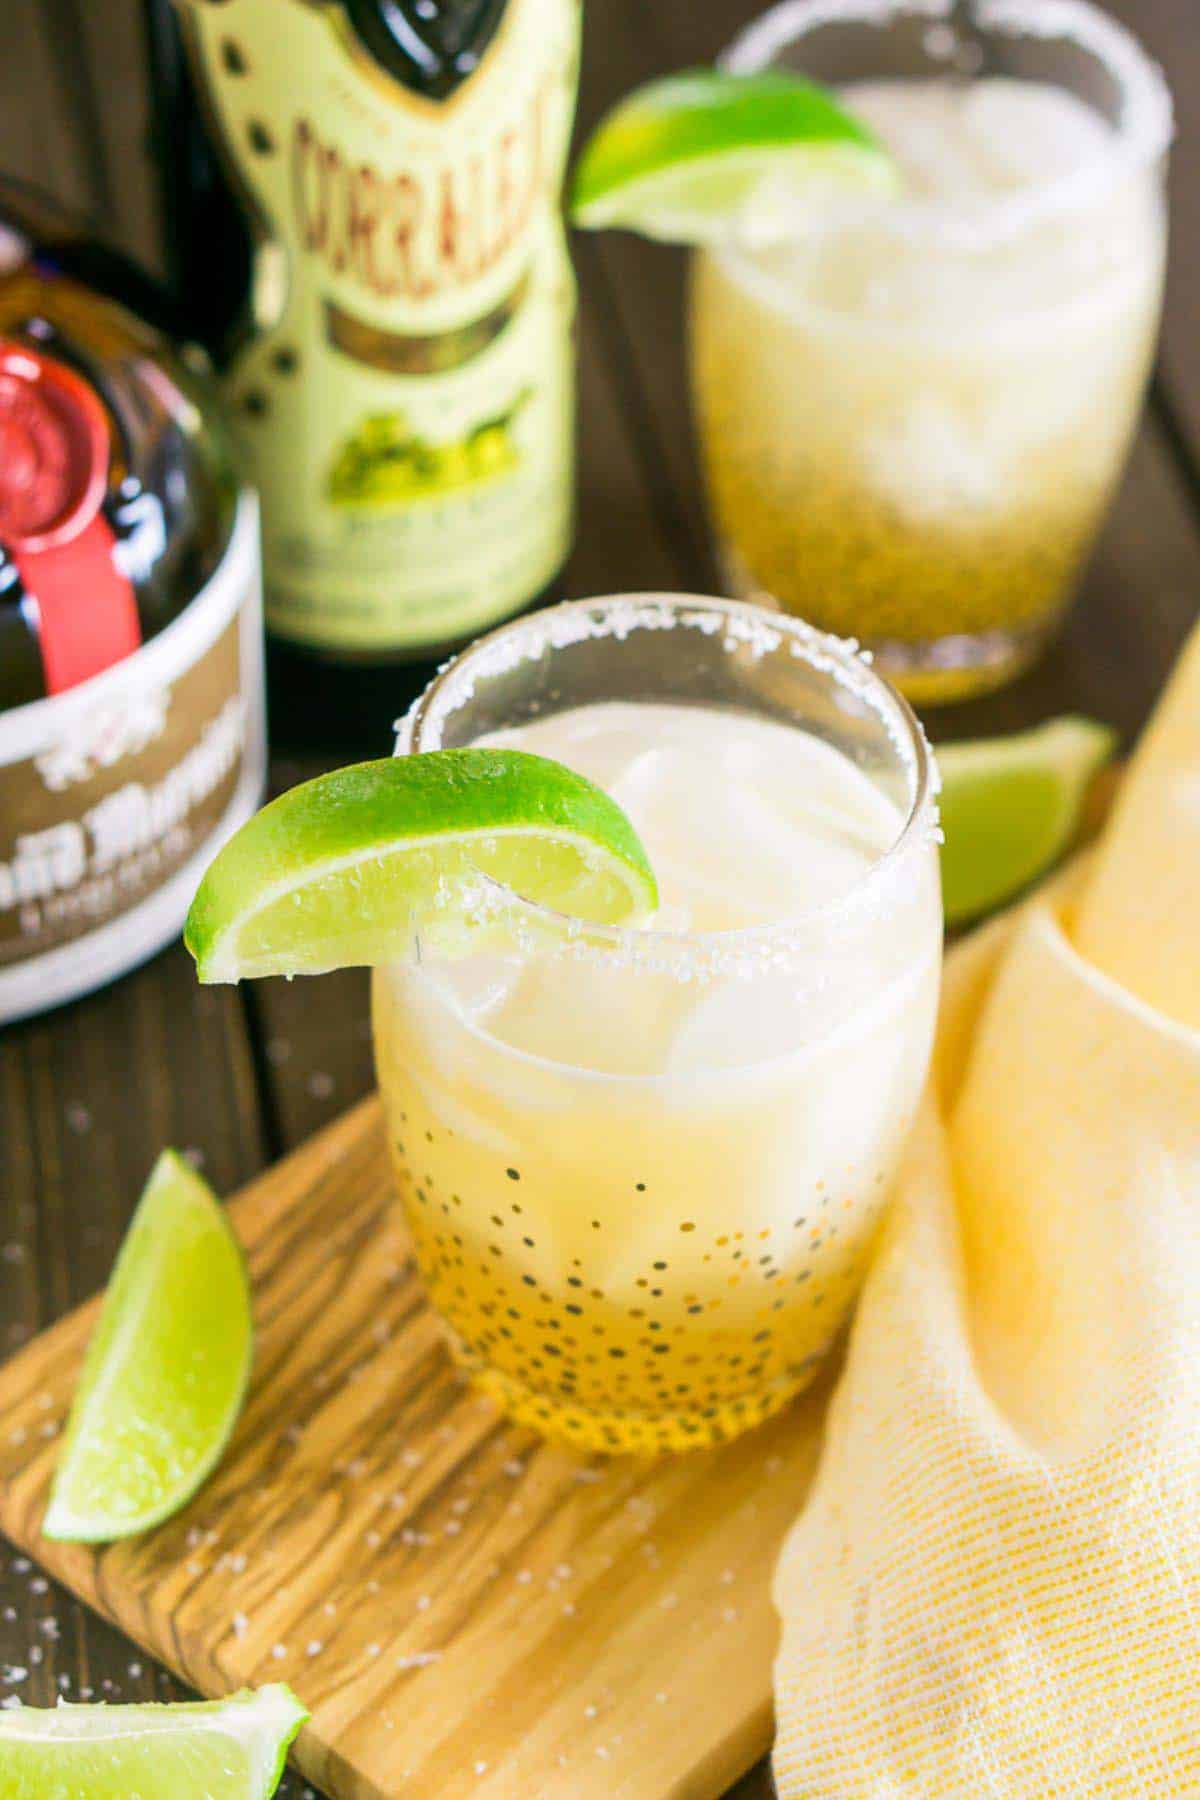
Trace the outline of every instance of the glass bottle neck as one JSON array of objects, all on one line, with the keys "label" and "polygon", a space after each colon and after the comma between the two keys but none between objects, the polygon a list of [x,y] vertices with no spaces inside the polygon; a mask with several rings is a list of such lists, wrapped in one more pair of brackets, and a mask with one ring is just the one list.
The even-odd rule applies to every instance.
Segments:
[{"label": "glass bottle neck", "polygon": [[443,99],[473,73],[500,23],[509,0],[344,0],[351,23],[367,50],[389,73],[406,86],[433,99]]}]

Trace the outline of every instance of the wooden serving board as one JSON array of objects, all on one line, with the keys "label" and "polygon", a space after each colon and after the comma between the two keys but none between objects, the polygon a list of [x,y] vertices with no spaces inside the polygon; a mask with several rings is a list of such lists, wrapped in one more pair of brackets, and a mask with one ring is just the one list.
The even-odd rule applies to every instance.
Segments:
[{"label": "wooden serving board", "polygon": [[768,1589],[777,1551],[812,1479],[824,1407],[824,1387],[738,1444],[664,1463],[582,1461],[508,1425],[455,1374],[417,1280],[388,1175],[379,1105],[370,1099],[244,1191],[231,1206],[252,1270],[258,1338],[254,1382],[236,1436],[218,1471],[184,1513],[146,1538],[97,1550],[52,1544],[39,1535],[60,1433],[97,1306],[93,1301],[26,1346],[0,1371],[0,1530],[205,1695],[283,1678],[312,1710],[294,1757],[306,1776],[340,1800],[472,1796],[476,1800],[658,1800],[719,1795],[769,1744],[771,1663],[776,1633]]}]

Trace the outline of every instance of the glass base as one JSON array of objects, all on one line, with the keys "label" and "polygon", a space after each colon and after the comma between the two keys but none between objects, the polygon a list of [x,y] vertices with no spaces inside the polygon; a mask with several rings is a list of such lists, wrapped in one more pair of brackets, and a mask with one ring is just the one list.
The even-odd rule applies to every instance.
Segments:
[{"label": "glass base", "polygon": [[1057,631],[1061,614],[1053,618],[1017,628],[949,636],[921,644],[897,640],[865,641],[863,647],[872,654],[875,667],[914,704],[937,705],[970,699],[1002,687],[1017,678],[1039,658]]},{"label": "glass base", "polygon": [[[1066,610],[1061,607],[1040,619],[1008,627],[920,640],[858,637],[861,648],[871,656],[878,670],[915,705],[938,705],[967,700],[1002,687],[1019,676],[1037,660],[1057,634]],[[728,591],[736,597],[780,612],[789,610],[750,577],[736,552],[724,545],[718,552],[718,560]],[[819,629],[834,629],[817,615],[807,621]]]},{"label": "glass base", "polygon": [[805,1373],[732,1402],[704,1410],[654,1413],[625,1410],[600,1410],[570,1403],[532,1388],[480,1360],[463,1347],[443,1319],[442,1324],[454,1361],[469,1377],[473,1385],[516,1423],[530,1428],[543,1437],[577,1453],[652,1457],[711,1447],[724,1443],[765,1422],[810,1385],[827,1359],[825,1353],[809,1357]]}]

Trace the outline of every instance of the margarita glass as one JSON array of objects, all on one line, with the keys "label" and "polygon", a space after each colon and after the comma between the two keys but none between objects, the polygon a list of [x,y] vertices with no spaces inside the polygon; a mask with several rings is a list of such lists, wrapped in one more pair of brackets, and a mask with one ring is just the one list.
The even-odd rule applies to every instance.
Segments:
[{"label": "margarita glass", "polygon": [[902,179],[898,194],[833,195],[826,206],[776,195],[771,213],[794,222],[789,240],[757,248],[722,243],[695,259],[690,342],[697,420],[719,547],[734,590],[860,639],[911,697],[952,698],[1005,680],[1035,655],[1057,626],[1122,466],[1150,367],[1159,314],[1165,246],[1163,171],[1171,129],[1170,99],[1159,75],[1126,31],[1082,0],[978,0],[970,43],[957,37],[947,6],[909,0],[786,0],[745,31],[724,58],[730,71],[792,68],[831,86],[892,153]]},{"label": "margarita glass", "polygon": [[516,1419],[585,1450],[658,1452],[718,1441],[762,1420],[808,1381],[851,1306],[927,1067],[937,1001],[941,927],[931,760],[908,706],[851,651],[799,622],[732,601],[636,596],[566,605],[528,617],[479,642],[438,678],[403,724],[397,751],[408,755],[484,742],[551,755],[606,787],[634,822],[658,875],[661,909],[636,928],[596,927],[552,912],[481,878],[480,897],[504,918],[485,947],[452,958],[415,940],[410,955],[375,971],[373,997],[377,1063],[395,1169],[423,1275],[461,1366]]}]

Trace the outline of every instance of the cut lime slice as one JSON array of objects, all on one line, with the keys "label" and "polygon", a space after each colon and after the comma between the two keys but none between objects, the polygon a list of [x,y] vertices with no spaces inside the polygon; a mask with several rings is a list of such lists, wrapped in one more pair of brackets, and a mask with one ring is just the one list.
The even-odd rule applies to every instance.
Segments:
[{"label": "cut lime slice", "polygon": [[223,1209],[207,1185],[179,1155],[166,1150],[157,1161],[122,1246],[83,1367],[43,1528],[47,1538],[98,1543],[143,1532],[173,1514],[192,1496],[219,1460],[239,1414],[251,1366],[252,1334],[249,1289],[243,1258]]},{"label": "cut lime slice", "polygon": [[415,928],[435,937],[447,953],[480,942],[496,921],[488,912],[505,890],[591,924],[616,924],[656,908],[658,891],[646,854],[625,814],[600,788],[554,761],[517,750],[468,748],[362,763],[317,778],[280,796],[249,821],[218,854],[193,901],[184,934],[202,982],[219,982],[272,974],[311,974],[353,964],[379,964],[411,953]]},{"label": "cut lime slice", "polygon": [[1088,719],[1065,717],[1022,734],[941,747],[937,754],[943,784],[939,802],[943,829],[942,872],[945,911],[948,923],[961,924],[1011,899],[1057,860],[1077,835],[1090,782],[1115,751],[1116,733]]},{"label": "cut lime slice", "polygon": [[900,182],[895,165],[875,138],[822,88],[781,70],[742,76],[722,71],[695,71],[651,83],[628,96],[602,120],[583,150],[575,170],[571,196],[572,222],[587,228],[624,227],[666,241],[701,244],[731,237],[747,238],[760,245],[795,234],[797,206],[805,200],[844,192],[893,192]]},{"label": "cut lime slice", "polygon": [[116,1706],[59,1704],[53,1711],[23,1707],[0,1711],[0,1791],[6,1800],[168,1800],[267,1800],[278,1788],[288,1748],[309,1714],[287,1687],[278,1683],[256,1691],[244,1690],[218,1702]]}]

